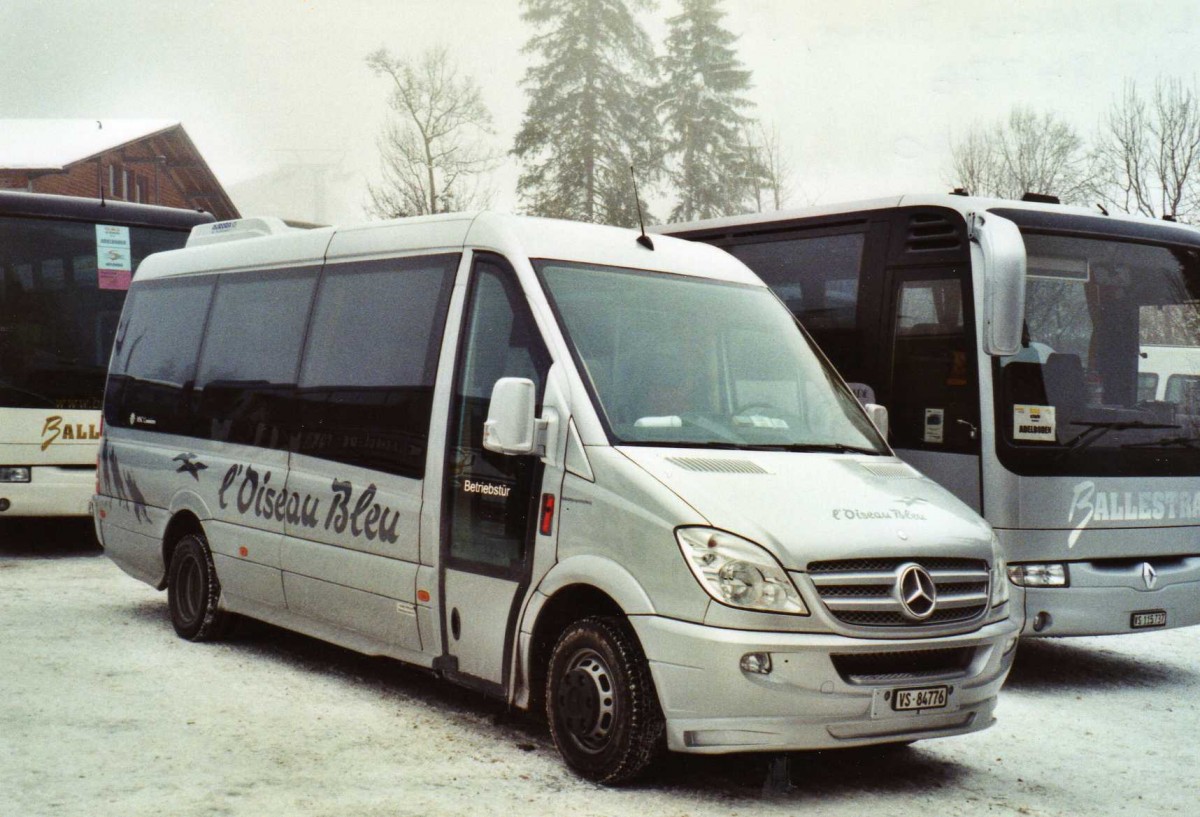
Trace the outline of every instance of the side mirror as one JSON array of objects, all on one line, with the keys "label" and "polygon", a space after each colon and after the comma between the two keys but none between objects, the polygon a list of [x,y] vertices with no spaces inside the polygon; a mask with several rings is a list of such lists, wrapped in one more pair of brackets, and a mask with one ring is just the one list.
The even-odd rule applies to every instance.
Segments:
[{"label": "side mirror", "polygon": [[1019,230],[1013,222],[993,214],[972,213],[968,215],[968,227],[971,240],[979,245],[983,258],[983,345],[985,353],[995,356],[1013,355],[1020,351],[1025,310],[1026,260],[1025,246]]},{"label": "side mirror", "polygon": [[534,383],[530,379],[506,377],[498,380],[493,387],[487,418],[484,424],[483,445],[486,450],[508,455],[526,455],[534,452],[536,440],[536,391]]},{"label": "side mirror", "polygon": [[888,438],[889,430],[889,424],[888,411],[886,407],[882,405],[874,403],[865,403],[864,408],[873,424],[882,436],[886,442]]}]

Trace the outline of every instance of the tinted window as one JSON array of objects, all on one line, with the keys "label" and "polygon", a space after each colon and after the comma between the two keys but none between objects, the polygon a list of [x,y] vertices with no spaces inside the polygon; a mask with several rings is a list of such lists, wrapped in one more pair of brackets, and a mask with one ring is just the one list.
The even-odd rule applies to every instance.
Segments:
[{"label": "tinted window", "polygon": [[[0,406],[71,409],[99,409],[112,343],[128,285],[128,272],[122,281],[100,280],[97,269],[99,248],[95,223],[0,217]],[[127,267],[133,268],[149,253],[181,246],[188,236],[186,232],[133,227],[117,227],[128,249]]]},{"label": "tinted window", "polygon": [[962,282],[957,278],[901,281],[896,297],[890,414],[893,443],[898,447],[969,453],[978,451],[978,402],[975,373],[971,362],[974,349],[964,329],[964,303]]},{"label": "tinted window", "polygon": [[748,266],[774,290],[806,327],[814,331],[830,329],[854,329],[858,284],[865,238],[863,233],[843,234],[739,244],[726,249]]},{"label": "tinted window", "polygon": [[156,281],[134,287],[116,331],[105,408],[105,421],[113,426],[142,428],[175,433],[186,430],[186,400],[190,389],[213,286],[212,279],[185,281]]},{"label": "tinted window", "polygon": [[327,266],[315,305],[299,385],[297,410],[300,430],[297,452],[416,478],[423,476],[438,355],[458,256],[442,256]]},{"label": "tinted window", "polygon": [[218,283],[196,379],[197,402],[195,435],[216,440],[269,447],[287,446],[288,413],[316,277],[316,270],[305,272],[223,276]]},{"label": "tinted window", "polygon": [[518,569],[525,559],[529,533],[531,495],[541,475],[537,456],[507,456],[483,449],[483,430],[494,385],[502,377],[527,377],[535,382],[539,406],[551,360],[512,270],[498,259],[478,261],[475,268],[463,348],[459,354],[447,472],[450,513],[450,559],[504,572]]}]

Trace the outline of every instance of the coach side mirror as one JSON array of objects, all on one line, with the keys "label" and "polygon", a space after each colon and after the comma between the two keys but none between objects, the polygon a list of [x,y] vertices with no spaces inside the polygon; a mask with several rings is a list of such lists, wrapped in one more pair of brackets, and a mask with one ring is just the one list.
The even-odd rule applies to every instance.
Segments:
[{"label": "coach side mirror", "polygon": [[888,411],[886,407],[882,405],[874,403],[865,403],[864,408],[873,424],[887,442],[889,431],[889,424]]},{"label": "coach side mirror", "polygon": [[498,380],[493,387],[487,418],[484,424],[483,445],[486,450],[508,455],[526,455],[534,452],[536,441],[536,389],[534,383],[528,378],[505,377]]},{"label": "coach side mirror", "polygon": [[1013,222],[990,213],[972,213],[967,216],[971,241],[978,245],[982,257],[983,315],[983,343],[985,353],[995,356],[1006,356],[1015,354],[1020,350],[1025,309],[1026,267],[1026,250],[1019,230]]}]

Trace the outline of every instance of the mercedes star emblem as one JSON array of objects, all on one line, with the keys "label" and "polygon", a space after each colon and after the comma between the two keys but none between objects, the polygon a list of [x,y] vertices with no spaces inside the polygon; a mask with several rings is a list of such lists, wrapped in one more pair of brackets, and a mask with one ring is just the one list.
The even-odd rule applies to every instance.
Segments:
[{"label": "mercedes star emblem", "polygon": [[898,568],[894,592],[905,615],[915,621],[922,621],[929,618],[935,610],[937,593],[935,584],[929,572],[923,567],[914,563],[907,563]]}]

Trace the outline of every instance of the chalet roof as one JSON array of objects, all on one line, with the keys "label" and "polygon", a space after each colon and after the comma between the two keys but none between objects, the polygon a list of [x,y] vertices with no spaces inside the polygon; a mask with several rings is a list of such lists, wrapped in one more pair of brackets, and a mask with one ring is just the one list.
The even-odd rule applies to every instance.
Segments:
[{"label": "chalet roof", "polygon": [[179,122],[170,120],[92,119],[0,119],[0,169],[25,170],[61,170],[75,163],[179,126]]},{"label": "chalet roof", "polygon": [[32,174],[62,172],[73,165],[116,151],[125,165],[158,169],[170,175],[192,208],[208,210],[219,219],[238,218],[238,210],[179,122],[170,120],[141,119],[0,119],[0,170],[25,171]]}]

